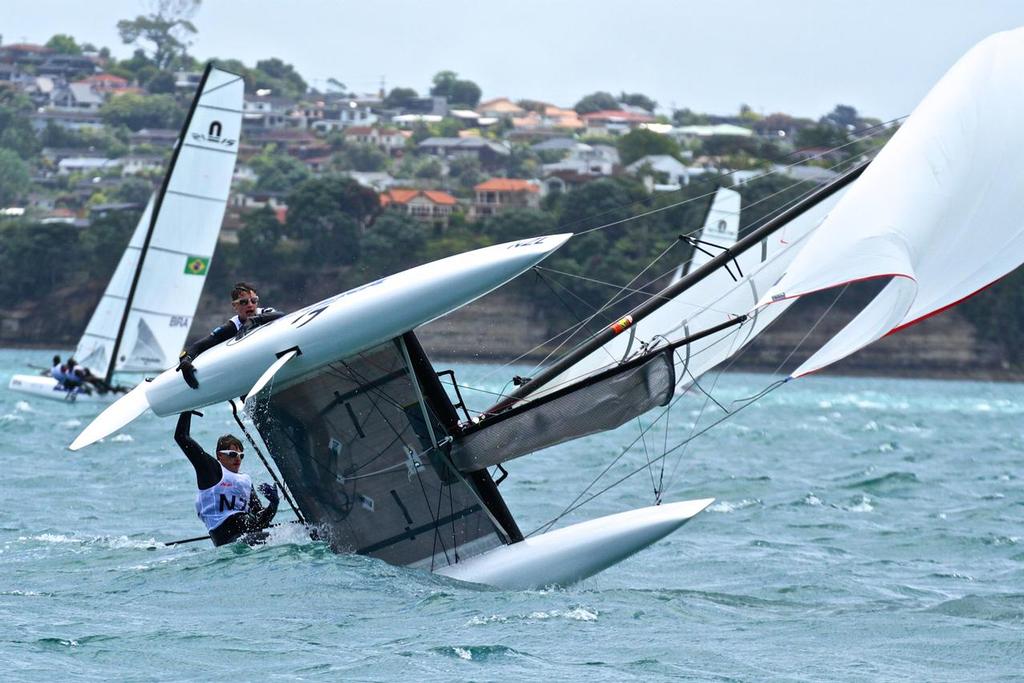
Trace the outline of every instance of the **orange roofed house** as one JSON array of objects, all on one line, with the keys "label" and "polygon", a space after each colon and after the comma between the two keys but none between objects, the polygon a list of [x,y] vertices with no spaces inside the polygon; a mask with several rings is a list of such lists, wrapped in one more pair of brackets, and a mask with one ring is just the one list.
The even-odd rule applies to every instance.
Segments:
[{"label": "orange roofed house", "polygon": [[540,202],[540,191],[537,185],[529,181],[519,179],[493,178],[475,186],[476,199],[473,208],[473,218],[479,218],[495,215],[509,208],[527,208],[538,209]]},{"label": "orange roofed house", "polygon": [[394,210],[399,210],[420,221],[430,223],[442,229],[447,228],[453,211],[458,205],[457,199],[446,192],[435,190],[425,190],[392,188],[380,195],[381,206]]}]

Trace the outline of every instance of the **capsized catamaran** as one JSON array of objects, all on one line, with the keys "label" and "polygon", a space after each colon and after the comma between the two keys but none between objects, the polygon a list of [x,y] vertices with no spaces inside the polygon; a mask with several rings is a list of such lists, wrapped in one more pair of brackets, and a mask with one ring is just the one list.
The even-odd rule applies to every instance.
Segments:
[{"label": "capsized catamaran", "polygon": [[[221,227],[238,150],[244,84],[241,77],[211,65],[206,68],[181,131],[161,187],[149,201],[116,268],[73,354],[79,363],[111,384],[115,372],[130,373],[159,372],[174,364],[179,351],[183,347],[201,295]],[[53,377],[36,375],[13,375],[9,389],[43,398],[70,401],[111,402],[121,394],[111,393],[65,391]]]},{"label": "capsized catamaran", "polygon": [[560,234],[500,245],[444,259],[360,287],[294,313],[205,353],[196,363],[203,385],[193,392],[172,370],[135,389],[101,414],[70,446],[75,451],[123,427],[149,408],[162,417],[246,394],[248,411],[270,453],[300,516],[337,550],[348,550],[474,582],[514,588],[571,583],[607,568],[674,531],[707,506],[711,499],[654,505],[535,534],[522,534],[490,471],[513,459],[567,440],[618,427],[652,409],[673,404],[704,373],[736,354],[802,295],[864,279],[880,279],[886,285],[852,322],[790,376],[794,378],[824,367],[875,340],[962,300],[1024,263],[1024,197],[1013,185],[1024,170],[1024,140],[1012,124],[1024,113],[1024,30],[993,36],[975,47],[941,80],[869,166],[859,166],[771,218],[533,376],[481,414],[462,419],[412,330],[498,287],[536,264],[570,238]]}]

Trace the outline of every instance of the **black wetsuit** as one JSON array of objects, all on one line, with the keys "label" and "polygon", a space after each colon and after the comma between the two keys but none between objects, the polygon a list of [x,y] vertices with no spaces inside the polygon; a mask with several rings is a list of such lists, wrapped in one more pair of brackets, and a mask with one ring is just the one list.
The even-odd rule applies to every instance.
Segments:
[{"label": "black wetsuit", "polygon": [[[256,494],[252,490],[246,511],[233,514],[215,528],[208,531],[215,546],[226,544],[245,536],[246,542],[261,542],[267,535],[259,533],[268,526],[278,510],[278,502],[271,502],[265,509]],[[222,480],[222,465],[217,459],[206,452],[190,435],[191,413],[181,413],[175,433],[175,440],[192,464],[196,472],[198,490],[202,491],[216,485]]]},{"label": "black wetsuit", "polygon": [[200,354],[206,350],[231,339],[243,330],[247,331],[259,326],[273,321],[285,315],[285,313],[271,308],[261,308],[243,323],[235,316],[213,330],[209,335],[196,341],[186,349],[185,354],[193,360]]}]

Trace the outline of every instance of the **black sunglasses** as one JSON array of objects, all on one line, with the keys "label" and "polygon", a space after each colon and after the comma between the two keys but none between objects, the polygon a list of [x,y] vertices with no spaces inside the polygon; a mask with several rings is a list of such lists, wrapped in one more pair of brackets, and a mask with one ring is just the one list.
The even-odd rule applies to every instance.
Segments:
[{"label": "black sunglasses", "polygon": [[244,452],[231,449],[229,450],[218,450],[217,453],[226,457],[236,457],[240,459],[244,459]]},{"label": "black sunglasses", "polygon": [[233,301],[233,304],[242,305],[247,305],[251,302],[253,305],[257,305],[259,302],[259,296],[253,296],[248,298],[241,298]]}]

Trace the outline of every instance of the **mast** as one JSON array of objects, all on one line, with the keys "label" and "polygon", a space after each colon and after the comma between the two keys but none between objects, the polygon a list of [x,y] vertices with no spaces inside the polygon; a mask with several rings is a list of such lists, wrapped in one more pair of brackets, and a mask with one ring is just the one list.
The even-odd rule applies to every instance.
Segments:
[{"label": "mast", "polygon": [[664,289],[636,307],[625,316],[585,341],[484,412],[485,415],[500,411],[527,396],[606,343],[655,311],[672,299],[699,282],[740,254],[753,247],[802,213],[809,207],[825,199],[851,183],[858,178],[870,162],[865,162],[840,177],[816,190],[804,199],[754,230],[705,264]]},{"label": "mast", "polygon": [[152,236],[156,227],[160,211],[181,149],[209,75],[213,67],[212,61],[206,65],[194,98],[185,119],[176,145],[174,149],[155,202],[144,241],[140,249],[139,257],[128,294],[126,299],[122,316],[112,349],[111,359],[104,379],[107,384],[111,383],[116,368],[118,355],[136,291]]}]

